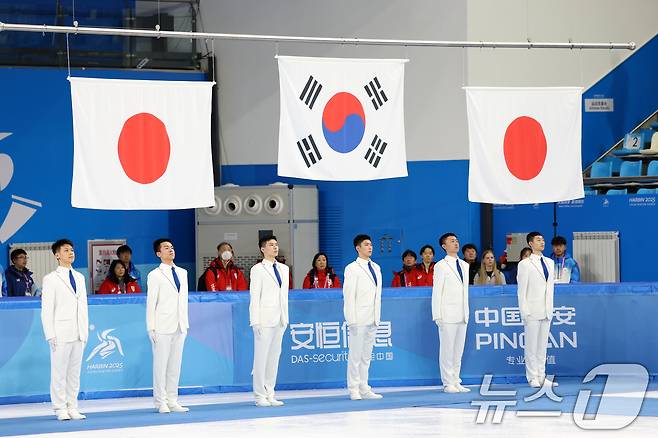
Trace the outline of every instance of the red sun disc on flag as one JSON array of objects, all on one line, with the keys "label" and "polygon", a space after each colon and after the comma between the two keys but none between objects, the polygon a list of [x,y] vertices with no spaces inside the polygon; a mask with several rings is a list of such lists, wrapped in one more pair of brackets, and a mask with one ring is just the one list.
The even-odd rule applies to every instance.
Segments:
[{"label": "red sun disc on flag", "polygon": [[526,181],[535,178],[541,171],[545,163],[547,152],[547,144],[545,135],[541,125],[538,121],[533,118],[526,116],[516,118],[507,128],[504,137],[504,155],[506,164],[509,170],[516,178]]},{"label": "red sun disc on flag", "polygon": [[118,142],[118,155],[123,170],[130,179],[141,184],[149,184],[155,182],[165,173],[169,161],[171,148],[169,138],[165,124],[157,117],[149,113],[138,113],[127,119],[122,128]]}]

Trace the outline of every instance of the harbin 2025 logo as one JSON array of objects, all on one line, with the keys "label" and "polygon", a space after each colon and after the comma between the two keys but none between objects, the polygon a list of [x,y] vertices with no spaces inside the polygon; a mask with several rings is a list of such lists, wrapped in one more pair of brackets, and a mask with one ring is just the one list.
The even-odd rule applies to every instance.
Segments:
[{"label": "harbin 2025 logo", "polygon": [[102,330],[98,329],[93,324],[89,326],[90,332],[94,332],[98,342],[91,351],[85,360],[87,373],[104,373],[121,372],[124,368],[124,363],[123,359],[125,356],[120,338],[115,332],[116,328],[110,328]]}]

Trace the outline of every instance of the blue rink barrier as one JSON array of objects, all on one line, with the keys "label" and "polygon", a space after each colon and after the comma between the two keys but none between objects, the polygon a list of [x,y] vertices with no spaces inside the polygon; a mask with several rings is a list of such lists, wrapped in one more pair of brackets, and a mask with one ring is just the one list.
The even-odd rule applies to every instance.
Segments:
[{"label": "blue rink barrier", "polygon": [[[658,283],[622,283],[618,284],[581,284],[556,286],[555,305],[547,361],[547,373],[562,376],[582,376],[600,363],[639,363],[655,376],[658,363]],[[248,293],[204,293],[190,293],[190,330],[186,341],[181,379],[181,393],[250,391],[253,354],[253,335],[248,322]],[[83,359],[81,382],[82,398],[95,398],[150,395],[152,385],[152,354],[145,327],[145,294],[113,296],[89,296],[90,335]],[[283,389],[344,387],[347,355],[347,329],[342,316],[342,291],[337,289],[320,291],[290,291],[290,323],[284,337],[277,387]],[[376,386],[435,385],[439,383],[437,329],[431,318],[431,288],[388,288],[383,291],[381,324],[378,330],[369,380]],[[480,383],[484,374],[492,373],[497,381],[519,381],[524,378],[523,331],[518,312],[515,286],[482,287],[470,288],[470,318],[462,367],[462,378],[465,383]],[[49,400],[49,348],[43,337],[40,317],[40,300],[33,298],[0,299],[0,404]]]}]

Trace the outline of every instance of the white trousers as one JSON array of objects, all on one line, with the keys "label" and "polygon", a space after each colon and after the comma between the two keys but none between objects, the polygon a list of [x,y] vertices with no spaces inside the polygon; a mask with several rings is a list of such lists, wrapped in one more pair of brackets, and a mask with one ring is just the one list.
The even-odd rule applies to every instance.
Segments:
[{"label": "white trousers", "polygon": [[370,391],[371,387],[368,384],[368,378],[370,362],[377,329],[375,324],[366,326],[353,326],[349,327],[348,343],[349,341],[347,376],[347,386],[350,391],[358,391],[364,393]]},{"label": "white trousers", "polygon": [[281,351],[282,340],[286,327],[281,325],[273,327],[260,327],[261,332],[260,337],[254,329],[254,360],[252,373],[253,379],[253,388],[254,396],[258,399],[273,399]]},{"label": "white trousers", "polygon": [[81,366],[85,343],[79,340],[74,342],[58,343],[54,352],[51,350],[50,358],[51,364],[51,379],[50,392],[52,404],[55,410],[77,409],[78,404],[77,400],[80,387],[80,378]]},{"label": "white trousers", "polygon": [[548,337],[551,323],[549,319],[541,320],[526,320],[524,324],[525,342],[525,355],[526,375],[528,382],[536,378],[541,384],[546,374],[545,370],[547,351]]},{"label": "white trousers", "polygon": [[153,351],[153,387],[154,401],[156,408],[165,405],[174,405],[177,401],[179,380],[182,361],[183,350],[186,334],[181,332],[179,327],[176,333],[168,334],[155,334],[155,341],[152,345]]},{"label": "white trousers", "polygon": [[467,323],[443,323],[438,327],[440,344],[439,359],[441,378],[444,387],[448,385],[456,385],[461,383],[460,374],[461,364],[465,341],[467,328]]}]

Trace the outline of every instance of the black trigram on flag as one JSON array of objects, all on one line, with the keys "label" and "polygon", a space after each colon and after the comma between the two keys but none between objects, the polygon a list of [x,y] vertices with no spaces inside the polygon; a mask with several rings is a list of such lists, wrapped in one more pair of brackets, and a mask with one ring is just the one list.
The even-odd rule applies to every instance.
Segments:
[{"label": "black trigram on flag", "polygon": [[387,146],[387,142],[383,142],[376,134],[371,143],[371,146],[366,153],[364,159],[370,163],[376,169],[384,153]]},{"label": "black trigram on flag", "polygon": [[322,158],[314,140],[311,134],[307,137],[297,142],[298,148],[307,167],[309,168],[319,162]]},{"label": "black trigram on flag", "polygon": [[364,88],[374,107],[376,111],[386,102],[389,100],[383,90],[377,77],[374,77],[369,83],[364,86]]},{"label": "black trigram on flag", "polygon": [[311,109],[313,109],[313,106],[320,92],[323,87],[313,76],[309,76],[307,81],[299,98],[301,101]]}]

